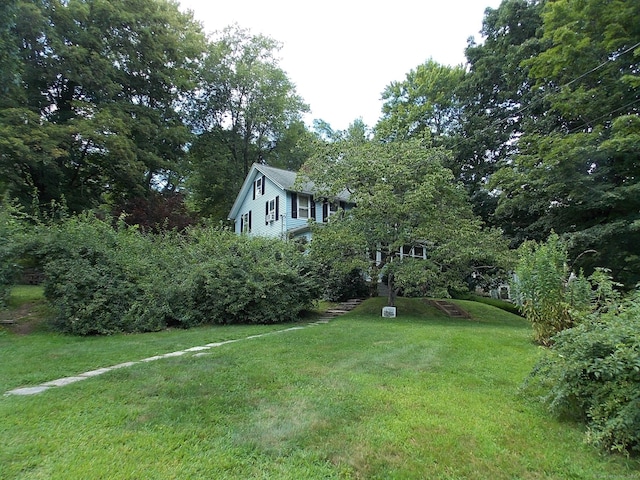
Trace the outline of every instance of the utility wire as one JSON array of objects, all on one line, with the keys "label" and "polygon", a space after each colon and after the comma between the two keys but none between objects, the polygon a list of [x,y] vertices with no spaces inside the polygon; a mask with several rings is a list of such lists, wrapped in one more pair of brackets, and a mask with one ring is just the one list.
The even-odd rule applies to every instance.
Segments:
[{"label": "utility wire", "polygon": [[[615,55],[610,55],[609,58],[597,66],[556,88],[554,92],[549,92],[542,96],[537,102],[542,102],[550,96],[584,78],[594,72],[602,68],[609,63],[617,60],[622,56],[630,52],[640,46],[640,42],[637,42],[636,44]],[[479,132],[484,133],[493,129],[508,121],[509,117],[496,120]],[[611,115],[632,105],[639,102],[640,98],[628,104],[592,120],[594,122]],[[520,115],[533,107],[533,103],[528,103],[509,115],[510,118]],[[588,125],[588,121],[580,126],[570,130],[568,133],[572,133]],[[463,143],[458,141],[452,148],[456,148]]]}]

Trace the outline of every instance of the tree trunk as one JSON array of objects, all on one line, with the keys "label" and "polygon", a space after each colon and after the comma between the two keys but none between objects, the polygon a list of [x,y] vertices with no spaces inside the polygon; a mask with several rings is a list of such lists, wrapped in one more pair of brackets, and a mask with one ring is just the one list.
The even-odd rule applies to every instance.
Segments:
[{"label": "tree trunk", "polygon": [[388,276],[388,281],[387,283],[389,292],[388,293],[388,306],[394,307],[395,305],[395,301],[397,293],[395,289],[394,281],[394,277],[393,273],[389,273]]}]

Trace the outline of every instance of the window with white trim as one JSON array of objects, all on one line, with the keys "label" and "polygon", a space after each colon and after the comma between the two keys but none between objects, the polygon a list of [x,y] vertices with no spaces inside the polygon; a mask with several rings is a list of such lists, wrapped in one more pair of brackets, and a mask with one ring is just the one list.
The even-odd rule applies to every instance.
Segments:
[{"label": "window with white trim", "polygon": [[277,222],[279,219],[279,196],[277,196],[273,199],[265,202],[265,224],[267,225],[272,222]]},{"label": "window with white trim", "polygon": [[255,181],[255,198],[260,197],[263,193],[263,186],[264,178],[263,176],[259,176]]},{"label": "window with white trim", "polygon": [[401,257],[409,257],[421,259],[426,259],[426,251],[424,246],[403,246],[401,252]]},{"label": "window with white trim", "polygon": [[310,197],[306,195],[297,195],[298,209],[298,218],[305,218],[305,219],[309,218],[310,208]]},{"label": "window with white trim", "polygon": [[251,231],[251,211],[249,211],[241,216],[241,230],[240,228],[241,233],[250,233]]}]

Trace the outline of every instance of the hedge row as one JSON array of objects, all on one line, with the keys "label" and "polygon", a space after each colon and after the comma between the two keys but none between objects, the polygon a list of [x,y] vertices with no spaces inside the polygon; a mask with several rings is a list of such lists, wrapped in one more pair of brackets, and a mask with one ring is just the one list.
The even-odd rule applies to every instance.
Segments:
[{"label": "hedge row", "polygon": [[115,229],[108,223],[89,216],[73,217],[53,227],[42,227],[28,250],[45,267],[45,295],[56,311],[55,327],[62,332],[82,335],[153,331],[172,326],[188,327],[205,324],[250,323],[272,323],[293,320],[312,303],[317,291],[304,256],[292,245],[275,240],[238,236],[223,229],[211,228],[194,229],[185,234],[143,235],[136,228],[122,225]]},{"label": "hedge row", "polygon": [[20,220],[21,214],[19,209],[13,207],[12,205],[0,204],[0,308],[5,306],[12,286],[19,271],[17,263],[22,251],[22,246],[25,236],[25,224]]}]

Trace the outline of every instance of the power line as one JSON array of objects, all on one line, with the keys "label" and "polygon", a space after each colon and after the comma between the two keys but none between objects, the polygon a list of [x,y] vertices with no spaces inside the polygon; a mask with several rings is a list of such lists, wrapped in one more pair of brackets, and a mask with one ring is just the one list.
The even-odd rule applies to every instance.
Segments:
[{"label": "power line", "polygon": [[596,67],[592,69],[567,83],[561,86],[560,89],[568,86],[577,81],[598,70],[604,66],[608,63],[616,60],[625,54],[631,51],[640,46],[640,41],[634,45],[628,48],[619,54],[610,57],[602,63]]},{"label": "power line", "polygon": [[[617,54],[610,55],[604,62],[586,72],[556,88],[554,92],[548,92],[536,101],[542,102],[552,95],[593,73],[602,68],[609,63],[617,60],[624,55],[632,51],[640,46],[640,41],[632,46]],[[529,103],[509,115],[509,117],[496,120],[479,132],[484,133],[493,129],[508,121],[509,119],[520,115],[533,107],[533,103]],[[591,121],[595,122],[603,118],[607,117],[636,103],[640,102],[640,98],[624,106],[607,113]],[[590,122],[585,122],[580,126],[570,130],[568,133],[572,133],[588,125]],[[451,147],[456,148],[462,144],[462,140]]]},{"label": "power line", "polygon": [[619,111],[624,110],[633,105],[640,102],[640,98],[637,99],[625,105],[594,119],[589,122],[585,122],[581,125],[572,129],[567,132],[569,134],[582,129],[591,123],[593,123],[610,116]]}]

